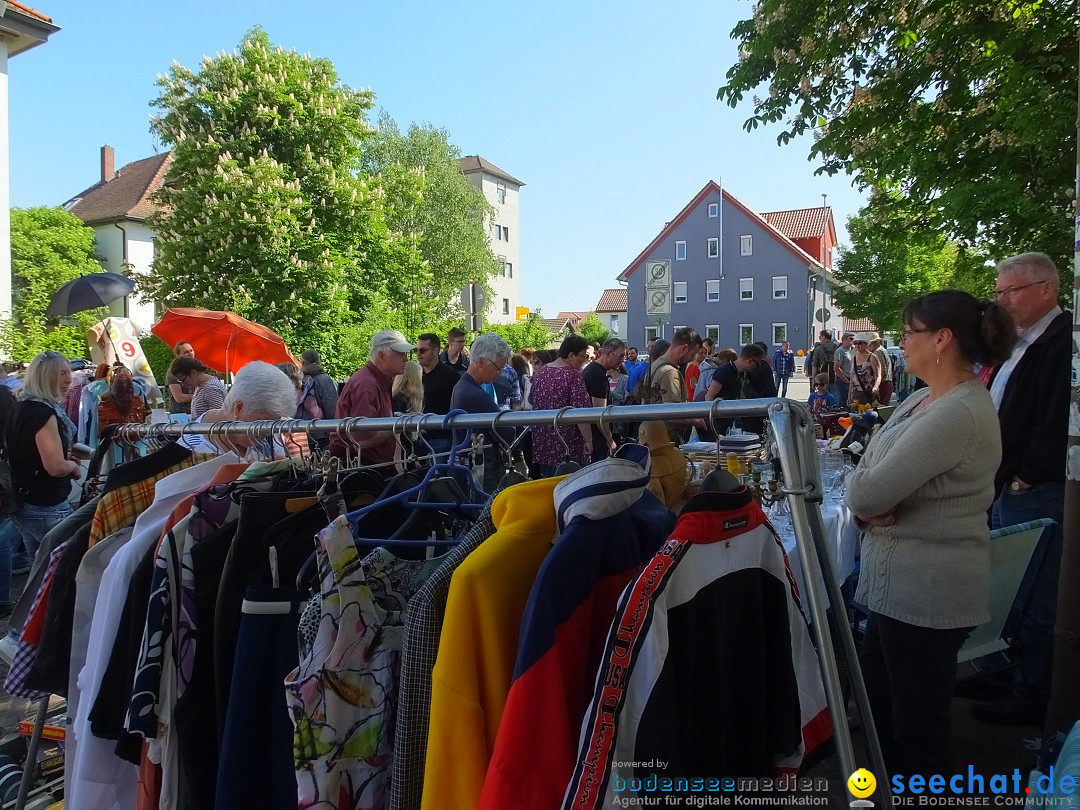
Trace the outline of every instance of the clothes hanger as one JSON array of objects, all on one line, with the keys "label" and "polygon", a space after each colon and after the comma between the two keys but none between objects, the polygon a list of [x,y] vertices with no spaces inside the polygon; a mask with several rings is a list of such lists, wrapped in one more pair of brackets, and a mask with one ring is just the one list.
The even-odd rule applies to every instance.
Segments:
[{"label": "clothes hanger", "polygon": [[[720,459],[719,442],[717,442],[717,460],[713,470],[708,473],[702,481],[699,487],[699,492],[715,492],[730,493],[745,489],[744,485],[724,467],[720,465]],[[708,418],[713,434],[718,436],[715,423],[715,411],[722,400],[716,399],[710,409]]]},{"label": "clothes hanger", "polygon": [[505,440],[498,429],[498,420],[506,415],[509,411],[501,411],[494,418],[492,424],[492,433],[501,445],[508,464],[508,468],[495,488],[499,491],[527,480],[528,469],[525,464],[523,454],[519,453],[521,465],[524,469],[524,474],[515,466],[514,445]]},{"label": "clothes hanger", "polygon": [[571,455],[569,445],[561,433],[559,423],[560,419],[565,412],[572,409],[569,407],[564,407],[555,414],[553,421],[555,434],[558,440],[564,449],[564,459],[555,469],[554,474],[556,477],[570,474],[581,469],[581,465],[571,459]]}]

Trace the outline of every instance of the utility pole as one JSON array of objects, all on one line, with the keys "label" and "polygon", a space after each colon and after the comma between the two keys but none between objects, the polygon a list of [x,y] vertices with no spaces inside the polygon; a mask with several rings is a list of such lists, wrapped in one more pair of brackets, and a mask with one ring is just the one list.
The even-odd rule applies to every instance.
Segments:
[{"label": "utility pole", "polygon": [[1080,336],[1080,216],[1080,73],[1078,73],[1076,196],[1074,214],[1073,349],[1068,450],[1066,469],[1062,555],[1060,565],[1051,693],[1044,730],[1044,743],[1053,739],[1057,733],[1067,734],[1080,716],[1080,651],[1080,389],[1076,372],[1080,367],[1080,358],[1077,354],[1077,341]]}]

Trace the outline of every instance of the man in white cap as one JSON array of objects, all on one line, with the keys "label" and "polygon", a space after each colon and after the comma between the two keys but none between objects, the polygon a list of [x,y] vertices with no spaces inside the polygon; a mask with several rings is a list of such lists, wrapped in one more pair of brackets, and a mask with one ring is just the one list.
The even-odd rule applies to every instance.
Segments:
[{"label": "man in white cap", "polygon": [[[337,402],[335,418],[360,417],[389,417],[393,415],[392,400],[392,386],[394,378],[403,373],[409,352],[415,348],[399,330],[383,330],[372,336],[369,362],[351,376],[343,388]],[[392,431],[356,432],[348,443],[338,434],[331,435],[330,452],[342,458],[350,445],[359,446],[361,462],[367,465],[383,464],[394,461],[395,442]],[[390,466],[376,468],[386,474],[391,474],[394,469]]]}]

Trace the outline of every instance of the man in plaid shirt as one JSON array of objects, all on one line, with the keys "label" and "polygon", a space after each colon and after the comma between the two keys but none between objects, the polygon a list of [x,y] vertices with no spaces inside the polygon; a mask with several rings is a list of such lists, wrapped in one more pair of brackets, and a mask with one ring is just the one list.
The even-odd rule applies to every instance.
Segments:
[{"label": "man in plaid shirt", "polygon": [[783,341],[780,348],[774,353],[773,362],[773,367],[775,383],[781,397],[786,397],[789,378],[795,374],[795,354],[790,348],[788,341]]}]

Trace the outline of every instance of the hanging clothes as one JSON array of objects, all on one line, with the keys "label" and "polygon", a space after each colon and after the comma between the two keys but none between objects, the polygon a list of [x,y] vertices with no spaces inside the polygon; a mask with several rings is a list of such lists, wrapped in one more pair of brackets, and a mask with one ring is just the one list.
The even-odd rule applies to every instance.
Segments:
[{"label": "hanging clothes", "polygon": [[383,807],[388,797],[391,744],[394,651],[384,644],[381,637],[383,615],[378,611],[362,571],[348,521],[340,516],[317,536],[317,550],[334,573],[334,591],[323,594],[323,613],[313,651],[286,679],[285,684],[295,732],[295,759],[299,807],[326,810],[376,810]]},{"label": "hanging clothes", "polygon": [[555,536],[556,522],[552,491],[563,478],[549,478],[519,484],[496,497],[491,510],[497,532],[460,564],[451,583],[439,651],[432,677],[431,719],[427,748],[422,805],[423,810],[476,810],[512,679],[522,616],[530,589]]},{"label": "hanging clothes", "polygon": [[[702,492],[688,501],[668,541],[620,598],[580,738],[576,766],[562,804],[563,810],[611,807],[616,798],[628,798],[635,794],[613,791],[616,780],[659,778],[769,777],[796,772],[804,757],[832,735],[819,665],[782,546],[747,489],[730,493]],[[634,766],[652,761],[666,764],[662,767]]]},{"label": "hanging clothes", "polygon": [[627,584],[636,579],[675,526],[675,515],[647,489],[650,477],[648,448],[628,444],[619,454],[585,468],[563,480],[553,491],[560,535],[536,577],[523,616],[515,670],[479,806],[483,810],[544,810],[558,805],[573,771],[581,724],[593,692],[595,676],[618,599]]},{"label": "hanging clothes", "polygon": [[424,784],[424,773],[430,717],[432,690],[432,673],[436,662],[448,596],[453,575],[464,560],[496,531],[491,513],[494,496],[484,508],[476,522],[465,534],[458,545],[445,555],[441,565],[410,599],[404,615],[404,628],[395,734],[390,810],[420,810]]}]

